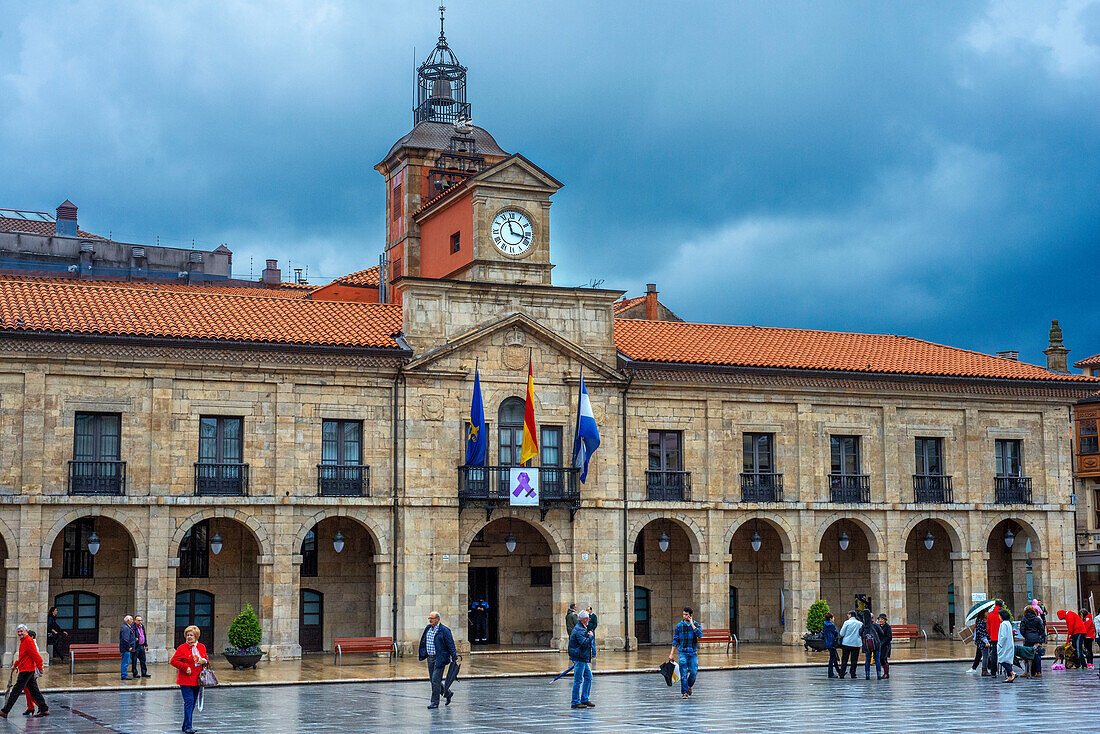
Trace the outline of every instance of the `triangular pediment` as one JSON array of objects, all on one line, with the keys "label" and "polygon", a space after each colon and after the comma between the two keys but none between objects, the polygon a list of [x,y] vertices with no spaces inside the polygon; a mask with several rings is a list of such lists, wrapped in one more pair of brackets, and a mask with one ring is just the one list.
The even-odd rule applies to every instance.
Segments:
[{"label": "triangular pediment", "polygon": [[497,321],[475,328],[440,346],[415,357],[405,368],[405,372],[429,371],[453,368],[457,358],[476,352],[487,342],[493,342],[505,365],[512,369],[526,369],[529,349],[550,350],[582,365],[586,372],[607,380],[620,382],[625,378],[617,369],[522,313],[516,313]]},{"label": "triangular pediment", "polygon": [[474,186],[480,183],[497,185],[547,189],[551,192],[556,191],[564,185],[545,171],[520,154],[515,154],[494,165],[471,179],[469,183]]}]

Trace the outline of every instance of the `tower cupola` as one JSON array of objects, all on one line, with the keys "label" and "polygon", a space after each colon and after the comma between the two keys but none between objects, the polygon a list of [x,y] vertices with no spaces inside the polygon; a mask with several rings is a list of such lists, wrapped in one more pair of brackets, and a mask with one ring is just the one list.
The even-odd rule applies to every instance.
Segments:
[{"label": "tower cupola", "polygon": [[440,35],[434,48],[427,58],[417,69],[417,97],[414,112],[414,125],[424,121],[447,122],[452,123],[471,119],[471,106],[466,97],[466,67],[462,66],[447,44],[443,28],[445,7],[440,5]]}]

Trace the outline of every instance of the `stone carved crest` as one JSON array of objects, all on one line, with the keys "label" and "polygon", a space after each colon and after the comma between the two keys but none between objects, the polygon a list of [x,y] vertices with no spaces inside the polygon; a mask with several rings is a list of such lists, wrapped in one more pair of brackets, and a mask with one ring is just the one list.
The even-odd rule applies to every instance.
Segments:
[{"label": "stone carved crest", "polygon": [[512,370],[519,371],[527,366],[528,356],[528,349],[523,331],[516,326],[504,333],[504,346],[502,352],[502,360],[505,367]]},{"label": "stone carved crest", "polygon": [[443,418],[444,406],[442,397],[437,395],[425,395],[422,400],[422,414],[424,420],[440,420]]}]

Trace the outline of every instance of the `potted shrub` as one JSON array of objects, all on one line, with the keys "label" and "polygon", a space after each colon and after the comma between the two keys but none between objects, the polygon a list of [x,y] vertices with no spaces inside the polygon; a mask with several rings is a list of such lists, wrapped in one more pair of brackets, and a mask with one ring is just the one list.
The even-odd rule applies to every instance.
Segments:
[{"label": "potted shrub", "polygon": [[827,602],[823,600],[817,600],[811,606],[808,612],[806,627],[807,631],[802,637],[805,649],[820,651],[825,650],[822,632],[826,614],[830,611]]},{"label": "potted shrub", "polygon": [[260,621],[249,603],[244,608],[231,625],[227,635],[229,643],[223,653],[226,659],[234,669],[255,668],[256,664],[265,653],[259,647],[262,636]]}]

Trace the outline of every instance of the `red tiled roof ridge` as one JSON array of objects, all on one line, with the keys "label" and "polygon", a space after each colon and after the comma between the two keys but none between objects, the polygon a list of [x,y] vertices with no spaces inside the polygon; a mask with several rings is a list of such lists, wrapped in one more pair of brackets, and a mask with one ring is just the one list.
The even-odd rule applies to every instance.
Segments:
[{"label": "red tiled roof ridge", "polygon": [[1100,353],[1099,353],[1073,363],[1075,367],[1082,368],[1088,366],[1100,366]]},{"label": "red tiled roof ridge", "polygon": [[[125,281],[67,281],[63,279],[33,278],[20,278],[7,275],[0,275],[0,282],[7,282],[23,284],[30,284],[47,287],[124,291],[165,296],[200,296],[208,298],[220,297],[242,299],[252,299],[261,301],[284,300],[296,302],[303,301],[302,295],[293,290],[288,290],[286,295],[261,296],[248,293],[227,293],[222,290],[216,291],[205,291],[206,288],[234,288],[238,286],[193,286],[194,290],[176,290],[172,288],[182,286],[187,284],[162,284],[170,287],[162,291],[157,289],[158,283],[144,283],[139,288]],[[329,300],[333,303],[362,303],[355,301]],[[283,289],[277,288],[266,289],[275,295]],[[243,290],[253,290],[248,286],[239,286]],[[361,304],[365,305],[380,305],[378,304]]]},{"label": "red tiled roof ridge", "polygon": [[426,210],[455,190],[458,187],[466,183],[470,178],[465,178],[451,184],[451,185],[421,205],[413,214],[414,216]]}]

